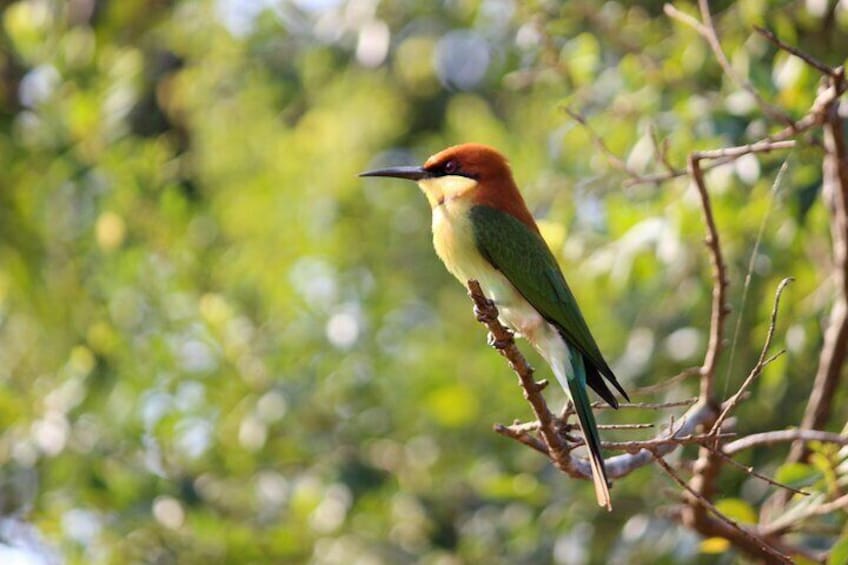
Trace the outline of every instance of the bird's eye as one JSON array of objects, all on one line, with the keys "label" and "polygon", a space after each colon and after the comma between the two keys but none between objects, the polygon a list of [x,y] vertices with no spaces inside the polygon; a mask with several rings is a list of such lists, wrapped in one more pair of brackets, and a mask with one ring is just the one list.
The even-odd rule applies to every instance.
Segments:
[{"label": "bird's eye", "polygon": [[444,172],[449,175],[456,173],[459,169],[459,165],[457,161],[453,160],[448,160],[445,164],[443,168]]}]

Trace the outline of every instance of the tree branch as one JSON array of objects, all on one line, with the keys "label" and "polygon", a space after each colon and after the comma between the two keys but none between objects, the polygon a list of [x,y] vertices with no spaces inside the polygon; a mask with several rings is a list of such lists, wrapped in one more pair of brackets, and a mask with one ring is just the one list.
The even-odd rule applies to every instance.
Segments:
[{"label": "tree branch", "polygon": [[662,457],[654,453],[655,460],[673,480],[690,495],[693,502],[711,513],[716,519],[704,521],[717,537],[724,537],[748,553],[761,558],[767,558],[791,565],[793,563],[790,558],[753,532],[742,526],[721,512],[714,504],[684,481],[677,474]]},{"label": "tree branch", "polygon": [[[509,426],[497,425],[493,428],[497,433],[516,440],[549,457],[560,470],[574,478],[591,479],[591,469],[588,462],[571,454],[570,450],[580,445],[568,446],[564,443],[560,430],[562,423],[550,411],[541,393],[543,387],[533,379],[533,370],[516,346],[512,333],[498,321],[498,310],[494,303],[484,296],[478,282],[470,279],[467,285],[477,319],[487,327],[490,333],[490,342],[507,361],[518,377],[525,398],[530,404],[537,419],[537,423]],[[700,402],[693,405],[665,431],[652,440],[631,443],[623,442],[619,447],[628,451],[638,449],[635,453],[629,453],[611,457],[604,461],[609,479],[622,477],[652,462],[652,453],[643,446],[648,446],[661,455],[667,454],[683,443],[689,443],[699,427],[714,420],[716,413],[715,407]],[[635,407],[663,407],[692,404],[691,400],[682,402],[649,405],[636,403]],[[530,434],[534,430],[538,430],[542,440]]]},{"label": "tree branch", "polygon": [[716,365],[723,346],[723,335],[724,323],[729,310],[726,303],[726,290],[728,283],[725,264],[723,259],[719,236],[713,214],[709,196],[700,164],[701,157],[697,152],[689,156],[689,171],[699,193],[707,232],[706,244],[710,252],[713,271],[713,286],[710,331],[709,341],[705,358],[700,370],[701,380],[699,397],[706,402],[715,402],[713,389],[713,385]]},{"label": "tree branch", "polygon": [[753,86],[749,81],[738,76],[724,52],[713,23],[708,0],[699,0],[699,6],[702,22],[680,11],[671,4],[664,4],[664,11],[670,17],[695,29],[707,42],[724,72],[729,77],[753,97],[765,115],[774,120],[785,124],[791,127],[793,121],[781,109],[767,102]]},{"label": "tree branch", "polygon": [[[824,126],[823,195],[831,215],[831,231],[833,250],[833,275],[837,281],[838,292],[831,311],[812,391],[801,424],[801,429],[816,429],[825,426],[830,416],[832,402],[848,353],[848,152],[843,127],[843,121],[839,114],[839,100],[835,99],[828,102],[823,113],[825,117]],[[846,87],[844,77],[841,67],[825,91],[842,92]],[[807,452],[803,444],[797,442],[790,453],[789,461],[800,461],[806,457]]]},{"label": "tree branch", "polygon": [[540,425],[540,432],[547,450],[547,454],[558,468],[570,476],[587,478],[592,476],[587,462],[580,466],[570,455],[558,432],[555,419],[541,394],[544,385],[536,382],[533,377],[534,371],[516,346],[512,333],[498,321],[498,311],[493,302],[484,296],[478,282],[472,280],[467,283],[470,296],[474,303],[476,318],[490,330],[490,342],[507,361],[518,377],[519,383],[523,390],[525,399],[529,402]]},{"label": "tree branch", "polygon": [[724,445],[722,452],[728,455],[732,455],[744,450],[759,446],[796,441],[806,443],[812,441],[842,445],[848,445],[848,437],[831,432],[812,430],[792,429],[794,430],[778,430],[749,435]]},{"label": "tree branch", "polygon": [[712,427],[711,433],[718,433],[722,424],[729,414],[738,404],[744,394],[756,378],[760,375],[763,370],[776,356],[768,358],[766,356],[771,345],[776,326],[777,316],[780,300],[782,294],[787,285],[794,281],[793,277],[783,278],[776,291],[768,331],[757,362],[743,383],[735,394],[723,404],[722,410]]},{"label": "tree branch", "polygon": [[[754,558],[772,562],[789,563],[792,555],[818,558],[822,556],[787,543],[783,535],[805,518],[848,507],[848,494],[825,503],[821,497],[810,496],[778,519],[762,525],[740,525],[717,509],[714,503],[717,476],[726,465],[734,465],[753,476],[783,490],[778,493],[785,502],[790,494],[809,494],[781,483],[731,458],[744,449],[794,441],[791,460],[801,460],[810,441],[848,445],[848,437],[817,430],[827,424],[842,368],[848,358],[848,149],[839,112],[840,98],[847,88],[842,67],[832,69],[779,40],[770,32],[757,28],[759,34],[825,75],[825,81],[808,111],[795,121],[781,109],[768,103],[744,77],[737,76],[722,48],[706,0],[699,0],[700,20],[666,4],[666,14],[696,30],[706,40],[726,75],[753,96],[766,116],[784,125],[779,131],[749,144],[690,153],[685,172],[668,162],[667,147],[652,129],[651,138],[663,171],[646,175],[631,169],[623,159],[615,155],[581,115],[565,107],[565,111],[583,127],[611,166],[627,175],[625,185],[656,183],[689,174],[700,198],[712,279],[709,339],[703,362],[697,370],[700,379],[698,401],[655,437],[643,440],[602,442],[603,448],[627,451],[604,460],[609,478],[619,478],[654,461],[683,489],[685,503],[678,515],[682,523],[705,537],[725,537],[736,548]],[[728,314],[728,272],[704,172],[744,156],[794,148],[802,134],[823,126],[825,140],[821,145],[808,134],[806,142],[824,147],[824,196],[830,210],[833,245],[833,277],[838,283],[814,385],[800,429],[768,431],[725,442],[730,435],[720,431],[732,427],[731,415],[749,395],[751,387],[766,366],[780,354],[768,355],[774,339],[781,296],[791,278],[783,279],[776,290],[768,330],[757,361],[737,391],[721,404],[715,389],[716,369],[724,350],[725,325]],[[478,318],[490,328],[492,343],[510,362],[539,421],[495,427],[496,431],[550,457],[556,466],[571,476],[586,479],[592,475],[588,463],[570,453],[584,441],[570,436],[567,420],[571,413],[567,409],[558,417],[550,412],[540,392],[546,382],[535,383],[531,369],[516,348],[511,333],[497,322],[497,308],[483,296],[475,281],[468,281]],[[681,444],[699,443],[698,458],[691,463],[692,477],[687,483],[663,458]],[[656,409],[674,404],[636,403],[633,407]],[[684,372],[673,380],[683,380],[690,372]],[[634,429],[644,425],[616,426]],[[658,390],[656,385],[644,391]],[[600,403],[593,408],[607,408]]]}]

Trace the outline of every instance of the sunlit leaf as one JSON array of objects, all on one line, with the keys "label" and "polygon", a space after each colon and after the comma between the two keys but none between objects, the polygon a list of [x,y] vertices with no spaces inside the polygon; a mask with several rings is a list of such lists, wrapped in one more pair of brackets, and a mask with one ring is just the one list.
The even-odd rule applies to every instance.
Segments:
[{"label": "sunlit leaf", "polygon": [[779,467],[774,477],[776,481],[798,488],[811,485],[822,477],[821,472],[809,465],[801,463],[785,463]]},{"label": "sunlit leaf", "polygon": [[721,554],[730,549],[730,544],[727,539],[719,537],[712,537],[703,540],[700,544],[700,552],[708,554]]},{"label": "sunlit leaf", "polygon": [[752,506],[746,501],[736,498],[726,498],[718,501],[715,504],[719,511],[735,521],[744,524],[756,524],[758,520],[756,512]]},{"label": "sunlit leaf", "polygon": [[836,542],[832,547],[828,556],[827,563],[829,565],[844,565],[848,564],[848,538],[844,537]]}]

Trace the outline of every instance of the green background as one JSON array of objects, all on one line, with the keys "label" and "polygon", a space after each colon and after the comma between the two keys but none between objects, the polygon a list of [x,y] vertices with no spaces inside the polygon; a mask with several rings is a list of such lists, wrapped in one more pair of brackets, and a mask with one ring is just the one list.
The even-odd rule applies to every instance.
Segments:
[{"label": "green background", "polygon": [[[492,425],[531,417],[514,377],[486,340],[462,288],[446,273],[431,249],[427,202],[412,183],[357,178],[357,172],[389,164],[416,164],[448,144],[482,141],[503,151],[562,266],[603,351],[636,402],[680,400],[698,393],[693,379],[650,394],[637,391],[700,363],[708,337],[711,280],[699,200],[687,179],[634,186],[564,109],[576,109],[633,172],[663,172],[652,137],[668,140],[667,161],[683,169],[688,152],[753,141],[777,128],[720,68],[702,37],[663,14],[661,2],[463,0],[443,1],[27,0],[3,4],[0,13],[0,477],[4,514],[23,516],[68,563],[676,563],[718,559],[701,553],[700,540],[668,518],[676,488],[658,468],[644,468],[615,483],[611,515],[595,505],[590,482],[567,479],[536,453],[491,432]],[[788,352],[766,370],[737,415],[740,433],[797,426],[811,384],[832,292],[827,212],[820,199],[822,151],[813,143],[720,167],[707,175],[729,268],[732,342],[719,369],[718,390],[730,395],[753,366],[764,338],[774,290],[785,275],[797,279],[785,295],[775,345]],[[822,10],[819,2],[711,2],[726,53],[737,73],[795,118],[804,114],[814,99],[819,76],[751,31],[760,24],[832,66],[842,63],[848,43],[848,10]],[[758,505],[770,487],[730,468],[721,478],[722,497]],[[601,422],[667,422],[683,409],[598,414]],[[786,448],[745,451],[740,460],[774,474]],[[606,440],[648,438],[650,431],[602,431]],[[777,170],[788,157],[787,176],[773,191]],[[542,361],[523,347],[543,378],[549,376]],[[546,397],[557,407],[563,398],[552,386]]]}]

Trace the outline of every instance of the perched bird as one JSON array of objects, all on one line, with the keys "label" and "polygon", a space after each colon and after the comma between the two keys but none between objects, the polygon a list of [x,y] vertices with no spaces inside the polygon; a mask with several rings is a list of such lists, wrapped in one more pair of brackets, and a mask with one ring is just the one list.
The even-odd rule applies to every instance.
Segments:
[{"label": "perched bird", "polygon": [[586,389],[587,384],[613,407],[618,407],[618,402],[604,380],[609,381],[624,397],[628,398],[600,351],[553,255],[543,238],[514,181],[507,161],[496,149],[483,145],[470,143],[450,147],[430,157],[422,166],[394,167],[368,171],[359,176],[392,177],[416,181],[426,196],[432,209],[432,227],[434,247],[447,269],[463,284],[472,279],[478,281],[485,295],[497,305],[501,321],[528,340],[550,366],[557,379],[573,403],[589,454],[593,481],[598,504],[611,510],[611,503],[599,436]]}]

